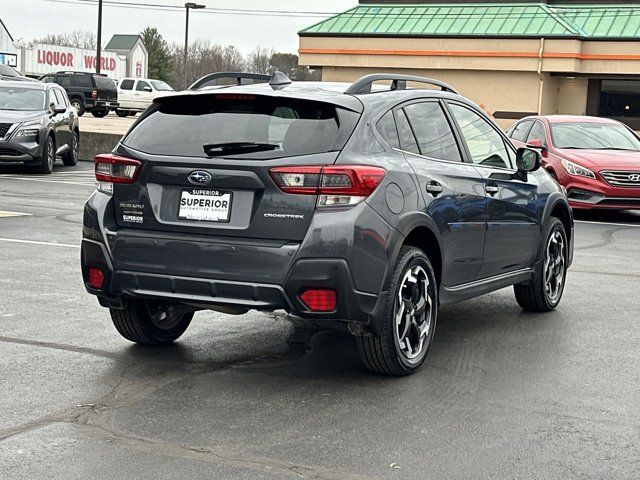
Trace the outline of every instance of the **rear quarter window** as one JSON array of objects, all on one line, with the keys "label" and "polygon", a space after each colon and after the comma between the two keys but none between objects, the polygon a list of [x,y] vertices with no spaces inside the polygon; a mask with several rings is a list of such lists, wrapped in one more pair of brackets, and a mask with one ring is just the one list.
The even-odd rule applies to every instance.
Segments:
[{"label": "rear quarter window", "polygon": [[74,86],[91,88],[93,86],[90,75],[75,75],[71,77],[71,84]]},{"label": "rear quarter window", "polygon": [[340,150],[355,126],[360,115],[327,103],[305,100],[247,95],[211,95],[181,96],[171,97],[156,106],[132,129],[123,142],[127,146],[151,154],[196,157],[206,157],[205,145],[222,145],[245,143],[270,145],[267,151],[244,151],[231,154],[220,153],[215,156],[240,158],[265,159],[322,153]]},{"label": "rear quarter window", "polygon": [[122,82],[120,84],[120,88],[123,90],[133,90],[134,80],[127,79],[129,80],[127,80],[122,80]]},{"label": "rear quarter window", "polygon": [[107,77],[99,76],[95,75],[93,77],[97,88],[103,90],[115,90],[116,88],[115,83],[111,79]]}]

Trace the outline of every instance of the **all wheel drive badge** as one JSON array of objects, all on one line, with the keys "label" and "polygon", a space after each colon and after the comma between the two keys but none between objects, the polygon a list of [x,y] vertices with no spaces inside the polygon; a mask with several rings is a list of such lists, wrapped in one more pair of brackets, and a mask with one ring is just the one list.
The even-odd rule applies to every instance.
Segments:
[{"label": "all wheel drive badge", "polygon": [[212,181],[212,175],[205,171],[201,170],[197,170],[192,172],[188,175],[188,179],[192,184],[197,185],[206,185]]},{"label": "all wheel drive badge", "polygon": [[640,182],[640,174],[630,174],[628,177],[629,180],[633,182]]}]

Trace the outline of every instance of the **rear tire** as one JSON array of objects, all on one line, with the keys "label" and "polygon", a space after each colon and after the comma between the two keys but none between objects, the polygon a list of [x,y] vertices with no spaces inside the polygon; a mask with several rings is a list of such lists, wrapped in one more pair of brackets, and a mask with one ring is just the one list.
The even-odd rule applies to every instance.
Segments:
[{"label": "rear tire", "polygon": [[384,309],[380,335],[357,336],[357,344],[362,363],[371,371],[385,375],[404,376],[415,372],[424,362],[432,341],[436,325],[438,305],[438,290],[434,272],[428,257],[418,248],[405,246],[401,249],[388,285],[389,294]]},{"label": "rear tire", "polygon": [[97,109],[99,110],[94,109],[90,111],[92,115],[97,118],[101,118],[105,117],[108,113],[108,110],[106,109]]},{"label": "rear tire", "polygon": [[130,115],[130,112],[125,110],[121,110],[119,109],[115,112],[118,117],[123,118],[124,118]]},{"label": "rear tire", "polygon": [[566,232],[563,224],[557,217],[550,217],[549,222],[543,237],[544,241],[538,259],[541,263],[541,267],[536,270],[530,283],[514,285],[514,290],[516,301],[524,310],[536,312],[548,312],[556,308],[562,297],[566,279],[568,251],[568,242]]},{"label": "rear tire", "polygon": [[70,150],[62,156],[62,161],[65,166],[76,166],[78,159],[79,137],[77,131],[73,131],[71,139]]},{"label": "rear tire", "polygon": [[129,301],[124,309],[110,309],[111,318],[118,332],[126,339],[142,345],[163,345],[171,343],[181,336],[186,331],[195,313],[182,311],[178,305],[164,305],[157,302],[141,301]]},{"label": "rear tire", "polygon": [[84,104],[82,100],[78,98],[72,98],[70,101],[72,106],[76,108],[78,116],[81,117],[85,112],[85,108]]}]

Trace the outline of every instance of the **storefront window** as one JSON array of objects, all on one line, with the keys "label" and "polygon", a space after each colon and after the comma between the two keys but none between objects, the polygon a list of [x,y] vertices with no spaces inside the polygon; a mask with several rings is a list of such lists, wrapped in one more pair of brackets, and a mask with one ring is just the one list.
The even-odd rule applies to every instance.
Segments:
[{"label": "storefront window", "polygon": [[602,80],[601,84],[600,95],[599,115],[606,117],[640,117],[640,81],[636,80]]}]

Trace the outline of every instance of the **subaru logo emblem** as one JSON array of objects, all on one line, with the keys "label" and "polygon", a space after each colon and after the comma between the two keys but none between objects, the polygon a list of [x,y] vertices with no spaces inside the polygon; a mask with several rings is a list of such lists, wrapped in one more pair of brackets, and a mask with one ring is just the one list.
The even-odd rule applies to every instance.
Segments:
[{"label": "subaru logo emblem", "polygon": [[212,181],[212,175],[205,171],[197,170],[192,172],[188,175],[188,179],[192,184],[197,185],[206,185]]},{"label": "subaru logo emblem", "polygon": [[640,174],[630,174],[628,177],[629,180],[633,182],[640,182]]}]

